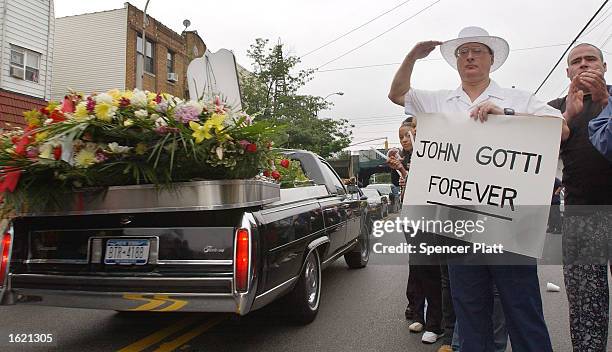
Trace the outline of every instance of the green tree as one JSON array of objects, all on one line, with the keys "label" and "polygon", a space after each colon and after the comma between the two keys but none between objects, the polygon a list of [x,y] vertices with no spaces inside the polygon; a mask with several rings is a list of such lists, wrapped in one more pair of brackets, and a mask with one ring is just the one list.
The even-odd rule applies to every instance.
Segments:
[{"label": "green tree", "polygon": [[285,146],[291,148],[310,150],[325,158],[347,147],[351,140],[351,126],[346,119],[322,119],[317,117],[318,112],[331,106],[329,102],[318,96],[298,94],[299,89],[305,86],[312,78],[314,70],[310,69],[297,71],[295,67],[300,61],[299,57],[284,53],[282,42],[269,47],[269,40],[258,38],[247,52],[248,57],[252,59],[252,72],[240,71],[240,77],[244,107],[247,113],[285,125],[288,140]]}]

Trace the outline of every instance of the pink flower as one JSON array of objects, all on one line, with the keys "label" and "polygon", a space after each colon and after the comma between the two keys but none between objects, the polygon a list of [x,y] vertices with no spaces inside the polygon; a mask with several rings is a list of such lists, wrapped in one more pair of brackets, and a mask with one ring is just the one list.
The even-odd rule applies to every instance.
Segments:
[{"label": "pink flower", "polygon": [[96,159],[96,160],[98,163],[103,162],[109,159],[108,158],[102,151],[98,151],[95,153]]},{"label": "pink flower", "polygon": [[174,113],[175,120],[182,123],[187,123],[191,121],[195,121],[195,122],[199,121],[199,116],[202,111],[202,106],[195,102],[187,102],[189,103],[179,105],[175,110]]},{"label": "pink flower", "polygon": [[71,98],[70,96],[65,96],[61,108],[64,113],[74,113],[75,110],[74,103]]},{"label": "pink flower", "polygon": [[26,152],[26,156],[29,158],[35,158],[38,156],[39,152],[38,148],[34,147],[29,147]]},{"label": "pink flower", "polygon": [[156,132],[160,134],[179,133],[179,129],[174,127],[162,126],[158,126],[160,127],[155,128],[155,132]]},{"label": "pink flower", "polygon": [[250,143],[250,142],[245,140],[241,140],[238,142],[245,150],[247,147]]},{"label": "pink flower", "polygon": [[94,99],[91,97],[87,97],[87,103],[86,107],[89,112],[92,113],[94,112],[95,107],[96,103]]}]

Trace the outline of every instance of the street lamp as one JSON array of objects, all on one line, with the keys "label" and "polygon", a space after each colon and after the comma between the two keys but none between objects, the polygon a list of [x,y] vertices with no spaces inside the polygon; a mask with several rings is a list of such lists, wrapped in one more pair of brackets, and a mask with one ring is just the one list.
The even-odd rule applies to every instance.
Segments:
[{"label": "street lamp", "polygon": [[344,92],[340,92],[342,91],[338,92],[335,92],[328,95],[324,98],[324,101],[331,96],[335,95],[339,95],[340,96],[344,95]]},{"label": "street lamp", "polygon": [[[338,95],[340,96],[344,95],[344,92],[338,91],[340,92],[336,92],[329,94],[323,98],[323,102],[325,102],[327,98],[331,97],[329,96]],[[315,116],[318,116],[319,112],[318,105],[316,108],[316,111],[314,112]]]}]

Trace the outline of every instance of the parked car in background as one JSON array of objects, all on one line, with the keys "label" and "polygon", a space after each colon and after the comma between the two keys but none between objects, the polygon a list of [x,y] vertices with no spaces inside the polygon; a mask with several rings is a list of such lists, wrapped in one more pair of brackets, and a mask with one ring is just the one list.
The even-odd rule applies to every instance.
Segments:
[{"label": "parked car in background", "polygon": [[394,186],[391,184],[370,184],[365,188],[372,188],[377,190],[384,195],[388,195],[389,199],[389,212],[394,213],[399,211],[400,207],[400,198],[398,193],[394,191]]},{"label": "parked car in background", "polygon": [[377,220],[386,217],[389,213],[389,199],[388,195],[384,195],[380,193],[377,189],[371,188],[365,188],[361,190],[367,198],[369,214],[372,214],[372,217]]}]

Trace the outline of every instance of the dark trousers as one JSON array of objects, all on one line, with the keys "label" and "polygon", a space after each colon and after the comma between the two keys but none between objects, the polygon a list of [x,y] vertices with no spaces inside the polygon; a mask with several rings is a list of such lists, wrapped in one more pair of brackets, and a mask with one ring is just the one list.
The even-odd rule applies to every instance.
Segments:
[{"label": "dark trousers", "polygon": [[[423,254],[415,253],[409,255],[409,276],[406,294],[409,302],[409,306],[416,312],[416,321],[425,325],[425,331],[429,331],[438,334],[442,334],[442,296],[440,266],[440,262],[438,256],[433,255],[429,256]],[[413,237],[406,235],[407,243],[418,244],[422,242],[433,243],[437,242],[437,236],[433,234],[419,232]],[[427,308],[425,313],[425,300],[427,303]]]},{"label": "dark trousers", "polygon": [[493,311],[493,283],[497,286],[499,292],[512,347],[514,351],[529,352],[553,352],[548,331],[544,319],[536,265],[449,265],[449,273],[453,302],[458,325],[462,351],[477,352],[495,352],[494,335],[494,330],[491,318]]},{"label": "dark trousers", "polygon": [[443,328],[445,336],[441,342],[446,345],[451,345],[453,335],[455,327],[455,321],[456,319],[452,300],[450,282],[447,263],[445,263],[440,265],[441,281],[442,307]]},{"label": "dark trousers", "polygon": [[[406,297],[408,301],[408,306],[411,310],[417,314],[424,311],[425,298],[422,290],[421,282],[417,279],[419,275],[415,273],[418,271],[418,266],[409,264],[409,275],[406,290]],[[417,315],[417,317],[422,316],[423,315]]]}]

